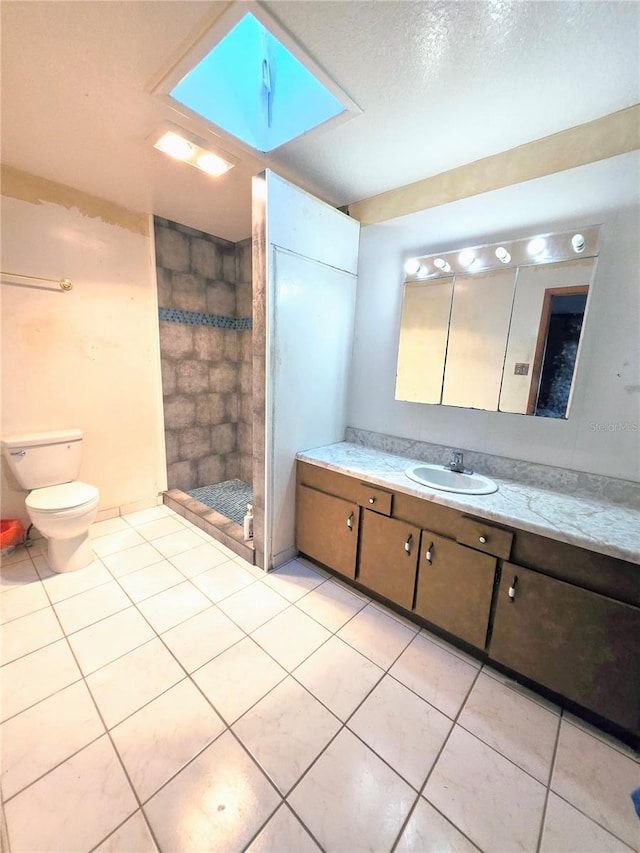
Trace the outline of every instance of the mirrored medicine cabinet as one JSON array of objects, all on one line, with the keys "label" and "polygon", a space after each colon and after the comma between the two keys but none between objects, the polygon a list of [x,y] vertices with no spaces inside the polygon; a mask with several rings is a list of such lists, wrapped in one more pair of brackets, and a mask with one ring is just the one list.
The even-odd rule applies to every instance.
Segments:
[{"label": "mirrored medicine cabinet", "polygon": [[539,235],[409,259],[406,264],[395,395],[398,400],[561,418],[568,416],[589,295],[597,260],[600,225],[559,233]]}]

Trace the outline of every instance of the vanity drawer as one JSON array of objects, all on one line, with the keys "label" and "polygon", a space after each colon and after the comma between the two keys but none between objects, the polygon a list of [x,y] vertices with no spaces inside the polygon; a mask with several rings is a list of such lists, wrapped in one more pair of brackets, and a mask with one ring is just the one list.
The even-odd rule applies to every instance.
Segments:
[{"label": "vanity drawer", "polygon": [[456,538],[457,542],[480,551],[505,559],[509,559],[514,532],[497,527],[490,523],[483,520],[464,515],[459,518]]},{"label": "vanity drawer", "polygon": [[393,493],[389,492],[367,483],[359,483],[357,502],[364,507],[380,514],[390,516],[392,508]]}]

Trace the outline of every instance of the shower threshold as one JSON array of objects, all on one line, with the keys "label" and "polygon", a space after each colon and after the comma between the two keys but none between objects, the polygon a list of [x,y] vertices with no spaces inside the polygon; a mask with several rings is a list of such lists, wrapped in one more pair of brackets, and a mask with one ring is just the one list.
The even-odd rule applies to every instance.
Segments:
[{"label": "shower threshold", "polygon": [[202,529],[209,535],[252,564],[255,564],[255,553],[253,541],[244,540],[242,520],[246,511],[246,504],[251,502],[251,487],[239,480],[235,480],[184,492],[178,489],[171,489],[164,493],[163,500],[166,505]]}]

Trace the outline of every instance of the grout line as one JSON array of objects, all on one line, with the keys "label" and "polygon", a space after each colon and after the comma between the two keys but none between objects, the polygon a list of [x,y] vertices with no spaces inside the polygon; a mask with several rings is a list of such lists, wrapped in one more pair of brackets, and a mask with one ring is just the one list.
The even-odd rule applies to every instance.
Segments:
[{"label": "grout line", "polygon": [[536,851],[540,851],[543,837],[550,790],[551,782],[555,765],[559,743],[562,718],[562,712],[558,718],[553,750],[546,787],[538,837],[536,847]]}]

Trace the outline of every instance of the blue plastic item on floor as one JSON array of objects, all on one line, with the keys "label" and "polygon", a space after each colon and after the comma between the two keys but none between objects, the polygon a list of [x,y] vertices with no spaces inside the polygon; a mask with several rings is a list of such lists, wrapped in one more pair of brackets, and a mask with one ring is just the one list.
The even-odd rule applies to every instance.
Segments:
[{"label": "blue plastic item on floor", "polygon": [[636,811],[639,818],[640,816],[640,787],[633,791],[630,795]]}]

